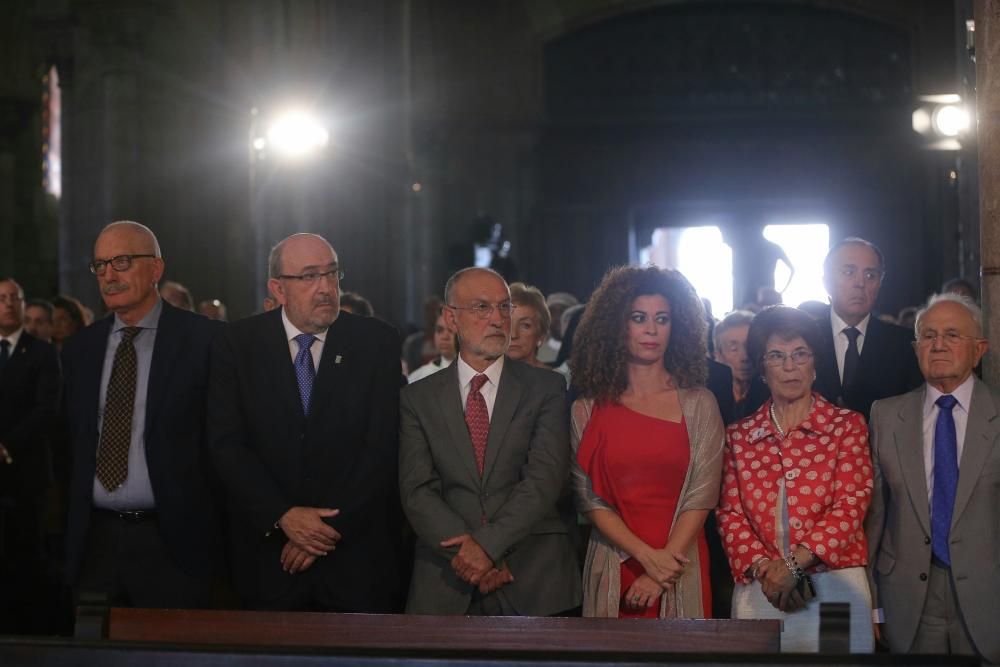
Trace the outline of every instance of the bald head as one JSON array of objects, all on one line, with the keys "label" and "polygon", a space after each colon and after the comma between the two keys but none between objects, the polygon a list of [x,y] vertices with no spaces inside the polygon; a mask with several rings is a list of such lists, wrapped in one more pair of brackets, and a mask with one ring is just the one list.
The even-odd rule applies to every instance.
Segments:
[{"label": "bald head", "polygon": [[[127,240],[134,247],[142,249],[138,251],[144,254],[151,254],[158,258],[162,257],[160,248],[157,238],[150,228],[138,222],[124,220],[110,223],[101,232],[95,244],[95,250],[97,245],[105,235],[112,235],[117,238]],[[95,252],[95,257],[99,256]]]},{"label": "bald head", "polygon": [[323,245],[336,259],[336,254],[331,244],[320,235],[311,233],[296,233],[284,239],[274,246],[269,255],[268,264],[269,278],[274,279],[284,273],[283,259],[286,249],[291,252],[295,252],[304,250],[309,251],[317,250]]}]

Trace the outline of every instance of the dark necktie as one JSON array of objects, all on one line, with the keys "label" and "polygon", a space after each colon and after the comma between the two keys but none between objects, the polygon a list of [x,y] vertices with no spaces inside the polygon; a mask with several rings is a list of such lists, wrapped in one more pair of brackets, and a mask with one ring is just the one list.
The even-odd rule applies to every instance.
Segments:
[{"label": "dark necktie", "polygon": [[842,331],[848,337],[848,345],[844,357],[842,386],[845,391],[851,386],[856,376],[860,361],[860,357],[857,344],[858,339],[861,333],[856,327],[847,327]]},{"label": "dark necktie", "polygon": [[935,426],[934,439],[934,473],[931,515],[932,552],[937,559],[950,567],[949,535],[959,474],[956,429],[952,410],[958,402],[952,395],[943,395],[937,399],[936,404],[939,408]]},{"label": "dark necktie", "polygon": [[482,387],[488,380],[487,376],[483,374],[478,374],[471,379],[471,386],[466,405],[465,418],[473,446],[478,471],[481,477],[484,471],[485,455],[489,429],[489,416],[487,406],[484,398],[480,391]]},{"label": "dark necktie", "polygon": [[5,339],[0,341],[0,371],[1,373],[9,359],[10,355],[10,342]]},{"label": "dark necktie", "polygon": [[98,448],[96,474],[103,487],[110,492],[116,490],[126,480],[128,472],[128,456],[131,439],[137,372],[137,358],[133,340],[142,330],[137,327],[126,327],[121,330],[121,340],[115,352],[111,373],[107,388],[104,413]]},{"label": "dark necktie", "polygon": [[304,415],[309,415],[311,393],[315,374],[315,368],[310,348],[317,338],[310,334],[303,333],[295,336],[299,349],[294,361],[294,367],[303,408]]}]

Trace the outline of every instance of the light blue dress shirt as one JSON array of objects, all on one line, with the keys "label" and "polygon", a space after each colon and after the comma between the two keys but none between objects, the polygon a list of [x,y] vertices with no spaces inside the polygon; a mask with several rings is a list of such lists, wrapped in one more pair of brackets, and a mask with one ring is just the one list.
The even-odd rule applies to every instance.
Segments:
[{"label": "light blue dress shirt", "polygon": [[[95,507],[116,510],[145,510],[154,509],[156,505],[147,467],[144,435],[150,370],[158,324],[162,311],[162,301],[158,300],[154,308],[136,324],[142,330],[133,340],[137,358],[137,377],[128,460],[128,473],[125,482],[113,492],[108,492],[95,476],[93,486],[93,503]],[[107,344],[100,387],[98,422],[99,433],[102,428],[108,386],[116,350],[122,339],[121,330],[127,326],[116,314]]]}]

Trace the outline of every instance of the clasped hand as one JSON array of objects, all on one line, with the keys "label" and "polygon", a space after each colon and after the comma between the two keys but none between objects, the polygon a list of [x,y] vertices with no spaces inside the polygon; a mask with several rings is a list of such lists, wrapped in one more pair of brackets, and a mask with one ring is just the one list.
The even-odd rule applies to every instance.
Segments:
[{"label": "clasped hand", "polygon": [[773,559],[760,565],[757,572],[757,579],[761,585],[762,591],[772,606],[784,612],[792,612],[805,606],[805,601],[797,588],[797,581],[782,559]]},{"label": "clasped hand", "polygon": [[[322,520],[339,515],[339,510],[335,509],[304,507],[292,507],[281,517],[278,524],[292,544],[300,550],[313,557],[323,556],[336,548],[336,544],[341,538],[340,533]],[[284,555],[282,561],[284,565]]]},{"label": "clasped hand", "polygon": [[489,587],[493,590],[508,582],[503,579],[514,580],[505,566],[502,570],[498,570],[492,560],[479,544],[470,535],[466,533],[441,541],[440,546],[444,548],[458,547],[458,551],[451,561],[451,565],[457,576],[467,583]]},{"label": "clasped hand", "polygon": [[664,589],[671,587],[683,574],[685,566],[691,561],[683,555],[675,552],[671,553],[667,548],[663,549],[650,549],[647,553],[637,557],[645,572],[655,584]]}]

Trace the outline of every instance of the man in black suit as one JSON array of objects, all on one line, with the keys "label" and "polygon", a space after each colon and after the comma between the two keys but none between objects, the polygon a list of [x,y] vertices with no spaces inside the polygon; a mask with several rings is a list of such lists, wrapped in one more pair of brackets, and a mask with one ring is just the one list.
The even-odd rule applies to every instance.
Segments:
[{"label": "man in black suit", "polygon": [[824,262],[824,281],[831,303],[829,318],[818,323],[824,339],[824,348],[818,351],[816,389],[829,400],[841,406],[861,412],[868,420],[872,403],[876,400],[905,393],[921,385],[923,380],[912,345],[914,338],[913,332],[880,320],[871,313],[885,274],[884,255],[875,245],[863,239],[851,237],[836,244],[831,248]]},{"label": "man in black suit", "polygon": [[43,629],[44,610],[40,600],[45,569],[44,538],[45,500],[51,478],[49,437],[59,398],[59,372],[57,354],[52,346],[31,336],[23,327],[23,290],[12,278],[0,279],[0,634],[37,632]]},{"label": "man in black suit", "polygon": [[156,286],[165,268],[157,240],[148,227],[124,220],[107,226],[97,238],[90,268],[96,276],[104,304],[113,314],[77,333],[64,347],[65,405],[73,449],[67,537],[67,573],[78,594],[103,594],[117,606],[200,608],[209,604],[212,576],[221,559],[221,537],[209,480],[210,472],[205,445],[205,399],[211,343],[220,325],[203,317],[174,308],[160,299]]},{"label": "man in black suit", "polygon": [[396,484],[400,366],[398,335],[383,322],[339,310],[341,271],[335,251],[325,239],[313,234],[295,234],[280,242],[270,253],[268,287],[282,307],[229,325],[213,351],[209,401],[210,447],[228,496],[229,547],[235,587],[247,606],[260,609],[372,612],[396,611],[400,606],[398,548],[401,520]]}]

